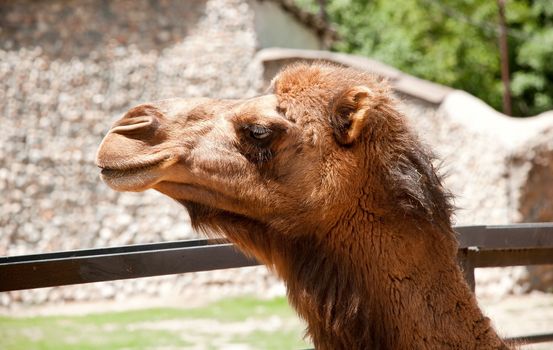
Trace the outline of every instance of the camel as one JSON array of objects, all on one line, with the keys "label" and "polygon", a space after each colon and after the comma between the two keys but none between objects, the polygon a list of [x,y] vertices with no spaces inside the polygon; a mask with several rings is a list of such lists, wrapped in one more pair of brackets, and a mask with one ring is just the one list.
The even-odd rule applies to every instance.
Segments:
[{"label": "camel", "polygon": [[322,63],[297,63],[286,68],[275,77],[267,94],[247,99],[227,100],[201,98],[164,100],[131,108],[111,129],[102,142],[96,159],[104,182],[116,191],[140,191],[154,189],[182,203],[189,213],[193,226],[209,235],[226,237],[244,252],[265,264],[285,282],[290,303],[307,323],[306,332],[318,350],[334,349],[507,349],[509,345],[502,341],[481,311],[456,262],[457,240],[451,225],[452,200],[433,164],[435,157],[420,142],[397,107],[386,82],[367,73]]}]

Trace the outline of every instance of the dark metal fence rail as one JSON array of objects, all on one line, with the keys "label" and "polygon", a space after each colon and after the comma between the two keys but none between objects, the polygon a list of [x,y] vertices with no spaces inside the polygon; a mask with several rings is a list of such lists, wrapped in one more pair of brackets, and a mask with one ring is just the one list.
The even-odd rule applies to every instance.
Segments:
[{"label": "dark metal fence rail", "polygon": [[488,226],[461,226],[455,228],[459,235],[459,243],[458,259],[464,271],[467,281],[474,291],[475,286],[474,275],[474,269],[481,267],[501,267],[521,265],[532,265],[553,264],[553,223],[529,223],[525,224]]},{"label": "dark metal fence rail", "polygon": [[235,249],[233,245],[224,241],[202,240],[182,241],[85,250],[7,257],[0,257],[0,292],[15,290],[38,288],[105,281],[164,275],[259,265],[256,260],[248,258]]},{"label": "dark metal fence rail", "polygon": [[[253,259],[246,257],[227,242],[210,240],[193,240],[173,242],[106,248],[6,257],[0,257],[0,292],[75,284],[183,273],[250,266],[260,264]],[[524,265],[553,264],[553,223],[539,223],[498,226],[464,226],[456,227],[460,242],[458,258],[469,284],[474,289],[474,268]],[[510,339],[523,343],[529,343],[553,341],[553,333],[519,337]]]}]

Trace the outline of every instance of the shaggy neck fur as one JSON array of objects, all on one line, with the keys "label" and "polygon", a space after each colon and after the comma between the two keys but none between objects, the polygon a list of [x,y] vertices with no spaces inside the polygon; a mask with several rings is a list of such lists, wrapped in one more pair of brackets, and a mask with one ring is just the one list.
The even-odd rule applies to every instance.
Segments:
[{"label": "shaggy neck fur", "polygon": [[[298,239],[283,250],[282,265],[277,267],[288,287],[289,299],[308,324],[308,330],[318,350],[337,349],[507,349],[493,330],[488,319],[483,316],[458,267],[451,257],[452,243],[443,238],[443,233],[431,231],[430,227],[415,231],[407,226],[399,227],[374,217],[369,213],[360,213],[359,217],[351,219],[360,222],[368,216],[374,220],[359,225],[359,230],[351,230],[351,222],[328,234],[325,240],[314,244],[312,240]],[[433,245],[421,236],[435,234]],[[344,234],[351,237],[359,237],[353,240],[344,239]]]},{"label": "shaggy neck fur", "polygon": [[[398,349],[508,349],[493,330],[489,319],[482,314],[455,260],[456,244],[451,232],[442,232],[431,225],[422,226],[417,220],[386,220],[360,208],[347,219],[322,236],[318,233],[305,233],[292,238],[254,223],[244,226],[237,222],[231,230],[220,227],[230,239],[273,269],[286,283],[290,303],[307,323],[307,333],[312,339],[317,350]],[[210,228],[218,225],[214,222],[210,222]]]}]

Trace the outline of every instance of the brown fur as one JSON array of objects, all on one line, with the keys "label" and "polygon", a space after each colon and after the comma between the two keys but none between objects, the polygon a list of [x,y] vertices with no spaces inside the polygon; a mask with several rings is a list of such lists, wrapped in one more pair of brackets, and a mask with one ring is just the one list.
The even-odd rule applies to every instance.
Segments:
[{"label": "brown fur", "polygon": [[98,154],[97,163],[103,169],[103,180],[116,190],[138,191],[153,188],[181,202],[187,208],[195,228],[228,237],[244,251],[266,264],[286,282],[290,302],[308,325],[307,332],[318,349],[507,349],[482,314],[455,260],[457,242],[449,220],[452,210],[450,198],[434,168],[432,154],[423,147],[406,125],[405,119],[395,108],[386,84],[373,76],[353,70],[321,64],[298,64],[285,69],[275,78],[272,94],[245,100],[167,100],[135,108],[120,121],[105,138]]}]

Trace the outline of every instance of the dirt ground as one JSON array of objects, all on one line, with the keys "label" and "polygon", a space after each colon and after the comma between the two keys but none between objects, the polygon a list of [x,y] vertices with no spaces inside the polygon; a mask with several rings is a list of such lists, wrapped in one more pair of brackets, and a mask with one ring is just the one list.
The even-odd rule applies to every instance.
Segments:
[{"label": "dirt ground", "polygon": [[[553,294],[549,293],[533,292],[533,293],[522,295],[512,295],[499,298],[479,298],[480,305],[488,317],[492,319],[494,324],[501,336],[508,337],[513,337],[523,335],[549,333],[553,333]],[[553,349],[553,342],[524,346],[520,349],[527,350],[542,350]]]}]

